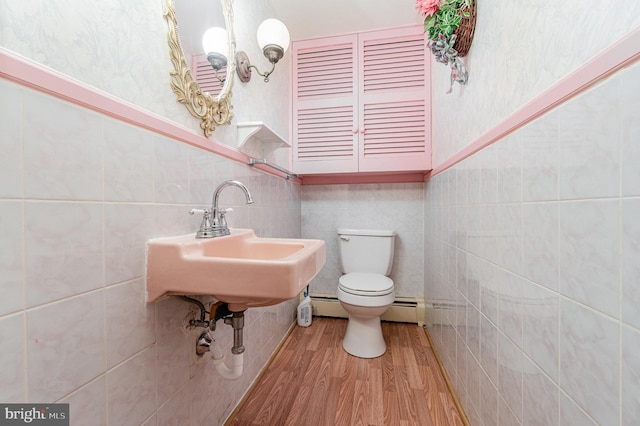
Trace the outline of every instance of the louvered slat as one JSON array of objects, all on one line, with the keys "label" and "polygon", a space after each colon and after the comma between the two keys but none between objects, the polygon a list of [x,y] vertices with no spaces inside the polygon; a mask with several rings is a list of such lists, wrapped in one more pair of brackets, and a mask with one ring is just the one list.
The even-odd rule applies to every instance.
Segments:
[{"label": "louvered slat", "polygon": [[364,126],[366,130],[364,137],[364,157],[369,158],[377,156],[400,155],[425,152],[425,143],[426,137],[424,119],[426,110],[424,101],[417,101],[403,102],[388,104],[374,104],[364,105]]},{"label": "louvered slat", "polygon": [[314,49],[299,49],[296,61],[297,74],[296,83],[296,92],[298,99],[326,96],[333,96],[343,94],[347,95],[352,93],[354,84],[353,77],[354,53],[352,44],[338,44],[340,45],[329,46],[322,50]]},{"label": "louvered slat", "polygon": [[344,158],[353,157],[353,131],[354,113],[353,106],[349,105],[343,107],[329,108],[314,108],[298,110],[297,157],[301,160],[322,157]]},{"label": "louvered slat", "polygon": [[430,118],[428,81],[430,72],[428,56],[425,52],[425,38],[421,26],[369,32],[310,40],[294,43],[294,77],[293,84],[294,106],[294,171],[301,174],[368,172],[394,172],[424,170],[430,166]]},{"label": "louvered slat", "polygon": [[[195,73],[194,78],[203,92],[208,92],[213,97],[217,97],[222,88],[222,84],[215,75],[215,71],[206,58],[199,57],[201,58],[193,58],[192,64],[194,65]],[[226,67],[217,74],[221,77],[226,77]]]},{"label": "louvered slat", "polygon": [[370,40],[364,42],[363,47],[364,66],[363,79],[363,85],[364,93],[375,91],[388,91],[418,89],[424,89],[425,73],[423,55],[424,49],[422,36],[413,38],[405,38],[388,41]]}]

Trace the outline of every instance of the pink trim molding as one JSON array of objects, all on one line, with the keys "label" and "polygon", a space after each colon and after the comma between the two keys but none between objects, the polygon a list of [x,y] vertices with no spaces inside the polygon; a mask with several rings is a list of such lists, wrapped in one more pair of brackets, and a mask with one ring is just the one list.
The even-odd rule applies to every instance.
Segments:
[{"label": "pink trim molding", "polygon": [[419,172],[397,173],[362,173],[340,174],[306,175],[301,176],[303,185],[324,185],[347,184],[365,184],[388,183],[412,183],[419,182],[421,183],[425,181],[425,172]]},{"label": "pink trim molding", "polygon": [[[95,111],[111,117],[208,151],[226,158],[246,165],[249,157],[233,148],[209,139],[187,128],[171,122],[166,118],[141,108],[127,101],[95,88],[16,54],[0,46],[0,77],[4,78],[22,85]],[[284,174],[262,165],[257,165],[252,167],[284,179]],[[300,183],[299,179],[291,179],[292,182]]]},{"label": "pink trim molding", "polygon": [[[419,172],[407,174],[369,174],[304,176],[300,179],[292,179],[293,182],[309,185],[351,183],[417,182],[426,180],[443,172],[484,148],[512,133],[556,106],[586,90],[599,81],[640,59],[640,29],[636,29],[616,43],[525,105],[456,154],[437,166],[425,175]],[[218,143],[149,111],[36,63],[0,47],[0,77],[51,95],[117,119],[208,151],[237,162],[247,164],[248,156],[231,147]],[[253,168],[284,178],[284,174],[261,165],[257,165]]]},{"label": "pink trim molding", "polygon": [[636,29],[567,76],[537,97],[519,109],[496,126],[481,136],[462,150],[434,168],[427,176],[427,180],[441,173],[479,151],[527,124],[551,109],[586,90],[599,81],[640,59],[640,29]]}]

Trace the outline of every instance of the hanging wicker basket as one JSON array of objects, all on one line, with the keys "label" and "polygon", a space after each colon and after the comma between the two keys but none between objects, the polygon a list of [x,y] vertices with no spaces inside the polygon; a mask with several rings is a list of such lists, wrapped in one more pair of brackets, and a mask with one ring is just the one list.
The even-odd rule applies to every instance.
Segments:
[{"label": "hanging wicker basket", "polygon": [[471,0],[469,7],[465,4],[461,7],[462,11],[468,11],[470,16],[468,17],[463,16],[460,24],[454,33],[456,35],[456,39],[454,47],[458,53],[458,57],[465,57],[468,53],[472,43],[475,29],[476,19],[476,0]]}]

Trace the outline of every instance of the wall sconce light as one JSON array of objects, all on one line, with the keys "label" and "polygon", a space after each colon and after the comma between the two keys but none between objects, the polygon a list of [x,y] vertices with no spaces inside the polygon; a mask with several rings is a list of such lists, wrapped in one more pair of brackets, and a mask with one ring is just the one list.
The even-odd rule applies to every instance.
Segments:
[{"label": "wall sconce light", "polygon": [[226,78],[218,76],[218,72],[227,65],[228,61],[227,55],[228,49],[227,33],[226,29],[219,27],[211,27],[203,34],[202,45],[208,60],[215,72],[215,76],[222,84]]},{"label": "wall sconce light", "polygon": [[276,64],[283,56],[289,46],[290,38],[289,33],[284,23],[276,19],[267,19],[260,24],[257,31],[257,41],[265,57],[272,63],[272,67],[270,71],[262,73],[255,66],[251,64],[247,55],[244,51],[238,51],[236,55],[237,73],[242,82],[249,82],[251,78],[251,68],[255,69],[257,73],[263,77],[265,82],[269,83],[269,76],[273,73]]}]

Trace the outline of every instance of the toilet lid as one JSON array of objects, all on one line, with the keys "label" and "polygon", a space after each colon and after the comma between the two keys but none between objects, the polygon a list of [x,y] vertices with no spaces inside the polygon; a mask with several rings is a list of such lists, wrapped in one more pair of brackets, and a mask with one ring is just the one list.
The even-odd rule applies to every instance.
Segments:
[{"label": "toilet lid", "polygon": [[370,296],[385,295],[391,293],[393,290],[394,284],[392,280],[384,275],[372,273],[347,273],[349,274],[342,275],[339,280],[339,287],[345,292],[358,295]]}]

